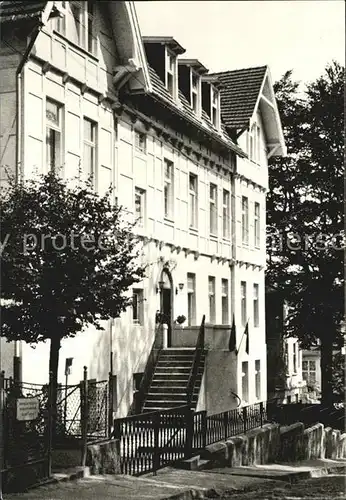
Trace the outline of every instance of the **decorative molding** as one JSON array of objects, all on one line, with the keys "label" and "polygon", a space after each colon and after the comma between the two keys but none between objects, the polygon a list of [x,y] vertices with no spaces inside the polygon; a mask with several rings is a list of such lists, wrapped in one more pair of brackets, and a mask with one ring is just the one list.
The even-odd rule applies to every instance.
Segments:
[{"label": "decorative molding", "polygon": [[42,67],[42,72],[44,76],[50,69],[52,69],[52,67],[50,63],[49,62],[45,62]]},{"label": "decorative molding", "polygon": [[100,94],[98,97],[98,102],[99,104],[103,104],[104,102],[105,100],[106,102],[107,96],[104,94]]},{"label": "decorative molding", "polygon": [[195,251],[194,254],[194,260],[198,260],[199,256],[200,256],[200,252],[199,251]]},{"label": "decorative molding", "polygon": [[81,89],[81,93],[82,95],[85,94],[85,93],[89,88],[87,84],[85,82],[83,85],[82,83]]},{"label": "decorative molding", "polygon": [[66,85],[71,79],[70,75],[66,72],[62,75],[62,80],[64,85],[65,84]]},{"label": "decorative molding", "polygon": [[187,258],[187,257],[191,252],[191,250],[187,248],[183,248],[183,250],[185,254],[185,258]]}]

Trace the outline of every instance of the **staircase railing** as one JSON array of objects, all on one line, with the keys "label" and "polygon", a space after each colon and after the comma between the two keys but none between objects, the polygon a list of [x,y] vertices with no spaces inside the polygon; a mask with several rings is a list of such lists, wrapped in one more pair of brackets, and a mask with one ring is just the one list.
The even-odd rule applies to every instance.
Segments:
[{"label": "staircase railing", "polygon": [[163,326],[160,322],[160,324],[156,326],[155,337],[152,346],[138,390],[134,395],[134,400],[129,413],[132,415],[134,414],[136,415],[141,413],[142,411],[146,396],[149,390],[150,386],[154,373],[160,353],[163,347]]},{"label": "staircase railing", "polygon": [[197,378],[198,371],[200,364],[201,359],[204,351],[205,341],[205,315],[203,315],[202,322],[200,326],[199,333],[197,339],[196,346],[194,354],[193,362],[191,368],[188,381],[186,393],[187,399],[187,403],[190,405],[192,401],[195,386]]}]

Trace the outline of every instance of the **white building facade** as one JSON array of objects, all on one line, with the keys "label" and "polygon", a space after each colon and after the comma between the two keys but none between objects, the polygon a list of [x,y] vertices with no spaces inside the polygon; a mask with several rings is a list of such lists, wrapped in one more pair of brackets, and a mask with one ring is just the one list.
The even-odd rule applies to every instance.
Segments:
[{"label": "white building facade", "polygon": [[[0,70],[2,183],[9,170],[27,179],[54,168],[73,183],[93,173],[95,189],[101,194],[112,184],[117,202],[125,208],[127,216],[138,221],[136,229],[142,245],[142,262],[148,266],[145,279],[132,290],[133,304],[119,319],[106,322],[104,333],[89,329],[74,338],[63,340],[60,352],[59,381],[64,383],[66,359],[73,358],[68,383],[80,382],[85,365],[91,379],[106,380],[110,371],[116,376],[116,416],[126,416],[132,403],[136,375],[144,372],[155,334],[156,313],[160,310],[169,326],[166,347],[179,348],[185,342],[194,348],[196,335],[185,341],[206,314],[208,353],[203,386],[205,392],[199,404],[211,413],[254,402],[266,400],[266,357],[264,291],[265,256],[265,197],[268,184],[267,158],[269,154],[284,154],[284,144],[269,73],[265,67],[247,127],[229,127],[224,119],[223,99],[217,75],[208,77],[208,71],[199,61],[182,59],[184,49],[171,37],[141,38],[133,2],[41,2],[42,7],[18,24],[2,13],[4,43],[0,52]],[[49,344],[40,344],[35,349],[23,342],[16,346],[16,356],[21,356],[23,381],[43,383],[47,381]],[[230,328],[234,316],[236,327],[237,354],[228,349]],[[182,315],[186,317],[185,329],[177,329],[173,320]],[[23,22],[28,28],[28,38],[23,37]],[[248,342],[243,334],[248,324]]]}]

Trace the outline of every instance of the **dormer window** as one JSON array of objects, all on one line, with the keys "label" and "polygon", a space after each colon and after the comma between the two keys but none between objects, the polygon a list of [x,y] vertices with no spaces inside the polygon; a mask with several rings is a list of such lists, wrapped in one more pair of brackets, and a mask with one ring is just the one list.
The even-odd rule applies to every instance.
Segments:
[{"label": "dormer window", "polygon": [[[60,9],[64,15],[64,21],[56,21],[55,29],[64,35],[67,30],[67,36],[70,37],[73,42],[89,52],[96,55],[97,48],[95,32],[95,28],[94,11],[95,1],[74,1],[70,3],[71,14],[68,17],[68,23],[66,28],[65,23],[66,12],[63,5]],[[67,2],[61,2],[61,4],[65,4]]]},{"label": "dormer window", "polygon": [[167,49],[166,56],[166,87],[169,93],[175,98],[176,82],[176,56],[171,52]]},{"label": "dormer window", "polygon": [[200,80],[199,75],[192,71],[191,74],[191,104],[193,111],[197,114],[199,114],[200,102],[199,95],[200,97]]},{"label": "dormer window", "polygon": [[211,120],[213,125],[217,128],[219,128],[219,121],[220,123],[219,116],[220,107],[219,104],[219,93],[217,89],[215,87],[211,86]]}]

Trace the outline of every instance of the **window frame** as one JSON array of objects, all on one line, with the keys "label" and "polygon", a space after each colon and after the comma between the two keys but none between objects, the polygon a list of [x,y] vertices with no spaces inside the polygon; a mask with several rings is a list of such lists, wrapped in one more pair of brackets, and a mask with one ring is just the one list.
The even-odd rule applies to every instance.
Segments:
[{"label": "window frame", "polygon": [[[211,122],[214,126],[215,128],[219,129],[220,125],[220,93],[218,89],[211,84],[210,87],[210,109],[211,111],[210,116]],[[215,117],[214,115],[215,112]]]},{"label": "window frame", "polygon": [[[96,183],[97,159],[97,146],[98,142],[97,131],[97,124],[98,123],[86,116],[83,116],[83,168],[85,164],[86,156],[85,151],[87,146],[93,152],[92,165],[92,170],[90,174],[90,178],[92,182],[94,187]],[[86,128],[85,125],[86,121],[91,125],[92,139],[86,138],[85,133]]]},{"label": "window frame", "polygon": [[241,299],[241,323],[243,327],[245,327],[247,322],[247,285],[246,281],[241,281],[240,285],[241,291],[240,295]]},{"label": "window frame", "polygon": [[146,216],[146,190],[137,186],[135,186],[134,195],[134,212],[135,216],[137,216],[136,203],[136,198],[137,196],[140,200],[140,213],[141,215],[137,218],[136,219],[137,223],[137,227],[144,228],[145,228]]},{"label": "window frame", "polygon": [[[229,323],[229,280],[225,278],[221,278],[221,300],[222,320],[222,324],[224,325],[228,325]],[[226,303],[226,307],[224,307],[225,305]]]},{"label": "window frame", "polygon": [[253,287],[253,326],[257,328],[258,328],[260,324],[259,311],[259,284],[254,282]]},{"label": "window frame", "polygon": [[216,280],[215,276],[208,276],[208,293],[209,315],[209,321],[212,325],[216,323]]},{"label": "window frame", "polygon": [[258,202],[254,202],[254,243],[256,248],[260,248],[260,203]]},{"label": "window frame", "polygon": [[[201,95],[201,79],[199,74],[195,71],[191,69],[190,80],[191,98],[190,96],[191,102],[191,107],[195,114],[199,116],[200,115]],[[194,85],[194,77],[196,80],[196,85]],[[194,105],[195,102],[195,107]]]},{"label": "window frame", "polygon": [[95,16],[93,10],[95,6],[94,2],[90,1],[71,1],[70,3],[72,20],[70,17],[70,22],[74,22],[75,24],[77,36],[77,40],[72,37],[72,30],[68,23],[66,23],[65,31],[70,39],[71,38],[73,43],[74,43],[93,56],[97,57],[98,53],[98,48],[97,37],[93,35],[95,23]]},{"label": "window frame", "polygon": [[[144,322],[144,293],[143,289],[139,288],[133,288],[132,291],[132,296],[133,300],[132,305],[132,323],[135,324],[142,326]],[[134,299],[135,295],[137,297],[136,300],[136,307],[134,307]],[[135,310],[136,312],[138,314],[135,314]]]},{"label": "window frame", "polygon": [[218,188],[216,184],[210,183],[209,186],[209,228],[211,236],[217,237],[218,231]]},{"label": "window frame", "polygon": [[249,400],[249,366],[248,361],[242,361],[241,367],[242,373],[242,401],[246,402],[246,404]]},{"label": "window frame", "polygon": [[249,244],[249,200],[247,196],[242,196],[242,244],[246,246],[250,245]]},{"label": "window frame", "polygon": [[[189,173],[189,228],[193,230],[198,230],[198,175],[191,173]],[[191,179],[195,184],[194,189],[191,189]],[[193,202],[190,201],[193,200]]]},{"label": "window frame", "polygon": [[145,133],[138,130],[135,130],[135,141],[134,139],[135,145],[135,149],[141,153],[144,154],[146,154],[147,148],[147,136]]},{"label": "window frame", "polygon": [[[177,86],[176,77],[177,79],[177,59],[175,54],[170,50],[166,46],[166,51],[165,78],[165,86],[170,95],[175,99],[176,98]],[[169,82],[170,77],[172,80],[172,89],[170,89]],[[170,62],[172,62],[172,64],[173,70],[170,66]]]},{"label": "window frame", "polygon": [[[229,190],[223,189],[223,214],[222,212],[223,220],[223,238],[227,240],[231,239],[230,238],[230,194]],[[225,196],[226,194],[226,199],[227,201],[225,203]]]},{"label": "window frame", "polygon": [[[45,102],[45,116],[46,146],[46,163],[46,170],[55,172],[62,168],[63,146],[63,132],[64,128],[63,121],[63,110],[64,106],[57,101],[47,96]],[[57,111],[58,121],[58,125],[54,124],[54,122],[49,120],[47,116],[47,104],[49,103],[57,107]],[[48,154],[48,148],[53,147],[50,143],[50,132],[48,135],[48,131],[53,132],[55,139],[55,145],[53,145],[54,151],[54,164],[48,161],[48,157],[52,158],[52,154]],[[56,136],[58,137],[58,141],[56,141]]]},{"label": "window frame", "polygon": [[261,398],[261,360],[255,360],[255,396],[257,400],[260,400]]},{"label": "window frame", "polygon": [[[187,273],[187,302],[188,302],[187,306],[188,325],[191,326],[195,326],[196,320],[196,274],[194,273]],[[190,283],[194,284],[193,285],[192,288],[189,287]]]},{"label": "window frame", "polygon": [[[164,157],[164,218],[166,219],[173,220],[174,216],[174,162]],[[168,176],[166,175],[167,167],[170,172]],[[166,187],[168,193],[166,198]]]}]

